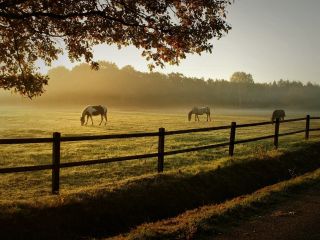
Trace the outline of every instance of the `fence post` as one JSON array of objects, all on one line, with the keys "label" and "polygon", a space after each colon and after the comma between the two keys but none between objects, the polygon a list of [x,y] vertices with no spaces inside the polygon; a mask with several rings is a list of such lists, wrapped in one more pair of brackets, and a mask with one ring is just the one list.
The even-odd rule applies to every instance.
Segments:
[{"label": "fence post", "polygon": [[53,135],[52,157],[52,194],[59,194],[59,185],[60,167],[60,140],[61,134],[58,132],[54,132]]},{"label": "fence post", "polygon": [[279,134],[280,120],[279,118],[276,118],[275,128],[274,141],[274,145],[276,149],[278,148],[278,144],[279,140],[278,141],[279,137]]},{"label": "fence post", "polygon": [[165,135],[165,128],[159,128],[159,132],[158,149],[158,173],[163,172],[164,164],[164,151]]},{"label": "fence post", "polygon": [[305,139],[308,140],[309,138],[310,123],[310,115],[307,115],[306,118],[306,124],[305,135]]},{"label": "fence post", "polygon": [[236,122],[232,122],[231,125],[230,135],[229,150],[229,156],[233,156],[234,152],[234,146],[236,131]]}]

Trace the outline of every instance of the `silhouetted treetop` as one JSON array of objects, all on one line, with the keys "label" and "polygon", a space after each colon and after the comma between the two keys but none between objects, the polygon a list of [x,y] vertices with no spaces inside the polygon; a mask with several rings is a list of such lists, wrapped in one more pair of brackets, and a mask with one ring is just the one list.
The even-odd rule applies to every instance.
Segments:
[{"label": "silhouetted treetop", "polygon": [[1,70],[0,81],[0,87],[6,89],[12,89],[31,98],[44,92],[43,86],[47,84],[49,78],[38,73],[34,63],[40,58],[48,65],[62,53],[64,45],[68,53],[69,57],[72,61],[83,59],[94,68],[98,68],[98,64],[93,61],[92,46],[103,43],[115,44],[119,47],[130,45],[143,49],[142,56],[151,61],[150,70],[155,66],[163,66],[165,62],[172,64],[178,64],[180,60],[186,57],[186,53],[194,53],[211,52],[213,46],[209,40],[213,38],[219,38],[231,29],[226,20],[226,8],[233,0],[161,0],[157,1],[141,0],[48,0],[44,1],[22,0],[0,0],[0,29],[1,39],[0,66]]},{"label": "silhouetted treetop", "polygon": [[240,83],[253,84],[254,82],[252,75],[248,73],[242,72],[234,72],[232,76],[230,78],[230,82],[236,83]]}]

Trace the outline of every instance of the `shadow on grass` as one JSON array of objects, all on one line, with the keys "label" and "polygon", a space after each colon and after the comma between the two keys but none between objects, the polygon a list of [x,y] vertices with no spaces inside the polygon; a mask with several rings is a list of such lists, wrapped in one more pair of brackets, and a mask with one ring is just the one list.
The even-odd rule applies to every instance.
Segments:
[{"label": "shadow on grass", "polygon": [[161,174],[151,178],[140,179],[112,192],[101,191],[93,195],[85,194],[79,198],[69,200],[61,204],[56,204],[52,207],[38,207],[27,205],[19,205],[20,211],[7,212],[3,211],[0,217],[0,224],[1,228],[0,239],[82,239],[88,237],[105,237],[127,231],[141,223],[153,221],[174,216],[187,210],[196,208],[207,204],[218,203],[240,195],[251,193],[258,189],[316,169],[320,167],[320,143],[308,145],[302,149],[285,153],[276,157],[259,158],[234,162],[228,165],[209,171],[200,172],[196,175],[180,173],[172,174]]}]

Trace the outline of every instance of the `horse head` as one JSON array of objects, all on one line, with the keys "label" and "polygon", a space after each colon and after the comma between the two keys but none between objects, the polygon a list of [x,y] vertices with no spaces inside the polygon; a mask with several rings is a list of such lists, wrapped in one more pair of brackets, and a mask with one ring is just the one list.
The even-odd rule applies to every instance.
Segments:
[{"label": "horse head", "polygon": [[83,126],[85,121],[85,117],[83,116],[81,117],[80,118],[81,126]]}]

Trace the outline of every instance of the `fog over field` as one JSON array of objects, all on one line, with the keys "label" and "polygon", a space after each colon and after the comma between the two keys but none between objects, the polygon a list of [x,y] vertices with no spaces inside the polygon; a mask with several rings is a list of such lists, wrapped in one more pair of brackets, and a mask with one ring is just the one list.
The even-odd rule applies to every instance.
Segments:
[{"label": "fog over field", "polygon": [[[308,188],[315,190],[314,186],[320,186],[320,47],[320,0],[255,1],[251,0],[169,1],[130,1],[108,0],[48,1],[0,1],[0,239],[130,239],[210,239],[222,236],[229,227],[265,215],[274,222],[291,219],[297,226],[295,233],[306,226],[315,226],[317,219],[303,223],[297,218],[303,215],[303,206],[293,209],[296,197],[302,203],[310,197]],[[292,204],[283,211],[276,211],[277,201],[283,206],[286,200]],[[258,232],[245,229],[243,237],[259,237]],[[281,224],[277,224],[280,230],[270,231],[281,238]],[[309,233],[298,235],[290,234],[308,240]]]},{"label": "fog over field", "polygon": [[59,107],[63,109],[67,107],[78,107],[93,104],[102,104],[112,107],[118,107],[136,109],[185,108],[190,108],[194,106],[209,106],[213,108],[221,108],[244,109],[248,108],[261,110],[282,108],[299,110],[312,109],[320,109],[320,86],[312,83],[303,84],[297,81],[283,80],[272,80],[268,83],[256,83],[250,74],[245,75],[249,79],[208,79],[187,77],[180,73],[163,74],[156,72],[145,73],[137,71],[132,66],[126,66],[120,69],[115,64],[108,62],[100,62],[100,70],[96,71],[90,69],[89,65],[81,64],[70,70],[64,67],[58,67],[49,71],[49,85],[45,87],[46,91],[43,95],[32,100],[1,90],[0,99],[2,105],[42,106]]}]

